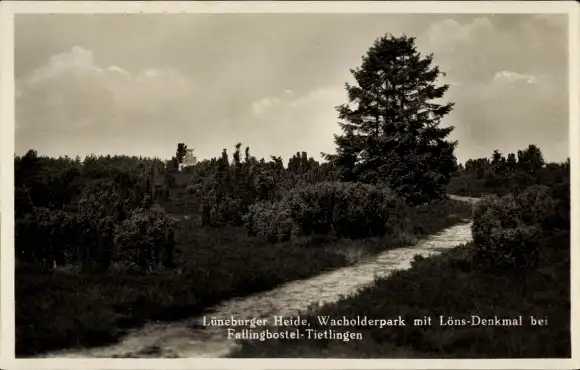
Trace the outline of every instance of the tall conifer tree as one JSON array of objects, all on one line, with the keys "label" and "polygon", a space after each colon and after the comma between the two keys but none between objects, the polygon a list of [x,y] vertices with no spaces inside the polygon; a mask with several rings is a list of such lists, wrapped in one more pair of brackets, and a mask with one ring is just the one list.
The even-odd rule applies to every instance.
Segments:
[{"label": "tall conifer tree", "polygon": [[362,66],[351,71],[356,81],[355,85],[346,84],[349,103],[337,107],[343,135],[334,135],[338,153],[326,156],[340,170],[342,181],[357,181],[385,185],[407,197],[410,203],[420,203],[430,199],[442,197],[451,175],[456,169],[457,164],[454,152],[457,142],[445,140],[454,127],[439,128],[442,118],[452,110],[454,103],[437,103],[448,89],[450,85],[437,85],[436,80],[443,74],[437,66],[432,66],[433,54],[424,56],[416,50],[415,38],[405,36],[397,37],[388,34],[377,40],[362,59]]}]

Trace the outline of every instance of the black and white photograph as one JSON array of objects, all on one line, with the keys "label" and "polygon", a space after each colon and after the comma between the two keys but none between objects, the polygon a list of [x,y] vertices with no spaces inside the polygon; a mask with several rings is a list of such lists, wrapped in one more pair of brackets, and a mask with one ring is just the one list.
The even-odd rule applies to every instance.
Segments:
[{"label": "black and white photograph", "polygon": [[570,81],[570,6],[558,11],[530,13],[523,2],[514,12],[454,12],[429,12],[423,3],[408,13],[383,11],[333,12],[235,12],[14,14],[14,231],[15,355],[17,359],[131,358],[404,359],[571,359],[571,152],[571,97],[578,96]]}]

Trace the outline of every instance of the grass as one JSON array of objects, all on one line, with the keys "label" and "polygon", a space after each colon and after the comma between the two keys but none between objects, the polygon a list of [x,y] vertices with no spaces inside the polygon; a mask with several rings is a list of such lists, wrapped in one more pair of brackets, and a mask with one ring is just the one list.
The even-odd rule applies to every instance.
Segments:
[{"label": "grass", "polygon": [[[374,286],[364,290],[357,295],[307,313],[313,329],[319,327],[315,316],[329,316],[334,318],[364,316],[371,318],[395,318],[400,315],[407,320],[406,327],[351,327],[346,329],[332,328],[341,331],[348,330],[362,333],[363,340],[347,342],[324,340],[267,341],[263,342],[244,341],[240,349],[230,357],[333,357],[356,358],[563,358],[571,357],[570,327],[570,280],[569,234],[562,234],[543,241],[541,262],[537,269],[526,272],[508,271],[500,273],[483,270],[472,263],[473,244],[463,245],[439,256],[427,259],[417,258],[411,269],[398,272],[385,279],[377,280]],[[484,317],[516,317],[523,314],[524,325],[520,327],[464,326],[443,326],[439,324],[438,315],[456,318],[469,318],[472,314]],[[432,317],[432,325],[414,327],[413,318]],[[548,319],[548,326],[530,326],[529,316]]]},{"label": "grass", "polygon": [[406,244],[425,234],[436,232],[460,222],[471,214],[471,206],[460,201],[444,200],[414,209],[399,234],[357,241],[342,240],[327,236],[313,236],[275,245],[247,237],[243,229],[231,227],[216,229],[199,227],[199,221],[196,216],[180,222],[176,234],[176,261],[178,266],[177,270],[144,274],[114,273],[103,275],[74,275],[62,272],[46,273],[31,265],[16,265],[16,356],[23,357],[66,348],[98,346],[117,341],[128,329],[156,320],[177,320],[197,315],[222,300],[270,289],[289,281],[305,278],[355,262],[358,258],[351,256],[354,248],[360,256]]}]

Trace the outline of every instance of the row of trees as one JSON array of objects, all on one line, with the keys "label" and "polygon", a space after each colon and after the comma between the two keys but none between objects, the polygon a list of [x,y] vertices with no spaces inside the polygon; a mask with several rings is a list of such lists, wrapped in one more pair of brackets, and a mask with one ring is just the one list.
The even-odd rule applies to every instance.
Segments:
[{"label": "row of trees", "polygon": [[490,158],[469,159],[464,166],[459,166],[459,171],[455,173],[449,186],[451,192],[464,195],[480,195],[484,193],[505,194],[516,191],[520,191],[532,185],[542,185],[551,186],[555,184],[569,182],[570,162],[569,158],[563,163],[546,163],[540,148],[535,145],[530,145],[526,148],[517,151],[517,156],[513,153],[509,153],[506,158],[499,150],[495,150]]},{"label": "row of trees", "polygon": [[156,159],[122,156],[89,156],[83,161],[66,157],[58,158],[39,157],[35,150],[30,150],[22,157],[15,157],[15,200],[17,257],[21,261],[35,262],[45,268],[51,268],[55,265],[82,265],[83,269],[107,271],[115,261],[127,266],[133,265],[145,268],[153,264],[171,266],[173,259],[173,234],[166,216],[152,208],[154,201],[151,172],[154,166],[162,165],[161,161]]},{"label": "row of trees", "polygon": [[242,218],[248,211],[250,206],[256,202],[277,200],[281,198],[285,192],[297,187],[301,187],[324,181],[330,181],[336,178],[335,172],[327,163],[322,165],[304,152],[298,153],[289,159],[286,169],[281,158],[272,156],[270,161],[258,160],[250,154],[249,146],[245,148],[243,161],[241,153],[241,143],[237,143],[230,162],[225,148],[220,158],[201,162],[192,171],[191,183],[188,188],[189,192],[199,197],[202,204],[202,225],[221,226],[228,223],[238,226],[243,224]]},{"label": "row of trees", "polygon": [[[19,260],[37,263],[46,268],[56,265],[81,264],[85,269],[107,271],[115,261],[140,267],[165,266],[172,266],[174,241],[169,219],[163,210],[155,207],[155,175],[162,178],[166,189],[176,188],[177,167],[156,159],[121,156],[89,156],[83,162],[79,159],[39,157],[33,149],[21,157],[15,157],[16,225],[16,244]],[[241,144],[238,144],[230,161],[227,151],[223,151],[221,157],[203,161],[185,170],[189,178],[187,191],[197,199],[201,207],[203,225],[222,226],[226,223],[241,226],[245,215],[252,204],[261,201],[278,199],[287,189],[334,179],[334,173],[326,163],[322,165],[302,152],[293,156],[285,168],[280,157],[273,157],[268,161],[251,156],[247,146],[242,161]],[[184,151],[186,145],[179,143],[177,152]],[[175,197],[167,201],[177,203],[182,200]]]}]

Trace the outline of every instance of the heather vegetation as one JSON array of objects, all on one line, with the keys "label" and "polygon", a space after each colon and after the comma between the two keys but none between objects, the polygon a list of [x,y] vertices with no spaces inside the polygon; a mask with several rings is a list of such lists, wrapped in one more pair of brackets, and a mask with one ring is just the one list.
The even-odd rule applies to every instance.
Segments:
[{"label": "heather vegetation", "polygon": [[[356,85],[346,85],[348,103],[337,108],[343,134],[335,136],[336,154],[324,154],[321,162],[299,151],[285,163],[281,157],[257,158],[239,142],[230,156],[225,148],[221,155],[184,167],[187,145],[180,142],[171,160],[127,156],[45,157],[33,150],[15,158],[16,276],[16,353],[25,356],[66,348],[93,346],[115,341],[129,329],[154,320],[175,320],[197,315],[222,300],[247,295],[353,263],[345,254],[345,247],[359,246],[367,254],[413,243],[419,237],[440,231],[474,216],[474,243],[439,259],[420,261],[409,271],[399,273],[354,297],[322,309],[330,315],[340,316],[404,314],[471,313],[478,309],[490,312],[512,312],[542,302],[538,315],[561,315],[555,320],[559,341],[565,342],[564,327],[569,303],[565,264],[569,262],[569,165],[544,164],[539,148],[531,146],[515,159],[485,161],[471,161],[459,167],[453,151],[458,143],[447,139],[454,127],[439,127],[442,118],[452,110],[454,103],[440,103],[449,85],[438,85],[439,68],[432,65],[433,55],[421,55],[416,49],[414,38],[386,35],[375,42],[353,73]],[[479,356],[490,341],[490,331],[470,329],[458,335],[477,339],[466,352],[459,347],[435,347],[437,335],[446,334],[454,344],[454,334],[437,328],[406,331],[374,330],[360,348],[361,355],[398,345],[424,344],[414,349],[440,354],[461,352]],[[505,194],[500,179],[517,176],[518,193],[484,199],[473,215],[471,205],[448,198],[448,194],[479,194],[481,172],[489,193]],[[252,355],[283,351],[290,343],[273,342],[244,347]],[[493,345],[520,354],[518,336],[513,343]],[[564,344],[553,352],[563,353]]]},{"label": "heather vegetation", "polygon": [[[232,357],[299,357],[474,358],[566,358],[571,356],[570,318],[570,162],[545,164],[539,147],[530,144],[528,150],[520,151],[519,161],[508,167],[496,152],[491,162],[469,160],[464,169],[453,174],[457,178],[464,178],[467,187],[464,194],[474,194],[480,190],[477,181],[483,172],[489,178],[520,178],[520,183],[507,182],[486,188],[487,195],[480,199],[474,210],[472,228],[473,242],[463,245],[437,257],[425,259],[417,255],[411,269],[397,272],[385,279],[377,279],[374,285],[349,298],[307,312],[314,329],[322,329],[324,325],[317,324],[317,316],[341,317],[397,318],[400,314],[407,323],[406,327],[362,327],[332,328],[338,331],[362,332],[363,341],[311,340],[292,341],[283,345],[280,341],[246,342]],[[509,327],[496,326],[446,325],[448,319],[470,319],[472,314],[486,318],[516,318],[522,316],[523,326]],[[429,316],[433,319],[432,324],[414,326],[413,321]],[[547,319],[547,325],[531,326],[530,317]],[[480,172],[474,169],[474,163],[494,163]],[[537,162],[524,159],[526,152],[532,152]]]}]

